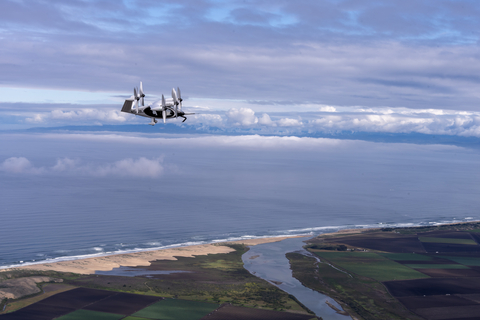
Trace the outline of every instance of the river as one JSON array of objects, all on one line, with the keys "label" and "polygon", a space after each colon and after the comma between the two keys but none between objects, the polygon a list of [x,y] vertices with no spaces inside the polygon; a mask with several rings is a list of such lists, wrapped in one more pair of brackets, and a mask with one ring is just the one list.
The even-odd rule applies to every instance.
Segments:
[{"label": "river", "polygon": [[282,290],[294,296],[303,304],[317,315],[321,317],[325,320],[348,320],[350,317],[338,314],[326,304],[327,300],[336,307],[342,310],[342,308],[336,301],[329,297],[304,286],[296,279],[292,275],[289,262],[285,255],[287,252],[302,251],[307,252],[302,247],[305,238],[291,238],[278,242],[262,244],[251,247],[249,251],[242,256],[244,266],[248,271],[256,276],[268,281]]}]

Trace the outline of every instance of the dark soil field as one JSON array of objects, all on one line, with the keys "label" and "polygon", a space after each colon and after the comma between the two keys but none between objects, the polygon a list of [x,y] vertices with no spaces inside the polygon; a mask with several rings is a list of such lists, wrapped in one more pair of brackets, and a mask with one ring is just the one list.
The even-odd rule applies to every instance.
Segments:
[{"label": "dark soil field", "polygon": [[60,306],[74,309],[78,309],[116,294],[116,292],[101,290],[92,289],[86,288],[77,288],[63,293],[52,296],[37,303],[38,305],[53,306]]},{"label": "dark soil field", "polygon": [[480,253],[480,246],[478,245],[464,245],[460,244],[438,243],[432,243],[424,242],[422,243],[426,251],[430,253],[447,253],[454,252],[458,253],[461,252]]},{"label": "dark soil field", "polygon": [[480,278],[472,277],[468,278],[462,277],[464,278],[434,278],[413,280],[401,281],[391,281],[383,282],[393,296],[397,297],[414,296],[422,296],[454,294],[480,294]]},{"label": "dark soil field", "polygon": [[332,242],[345,244],[354,248],[366,248],[380,251],[396,253],[425,253],[426,251],[416,235],[411,236],[393,233],[374,233],[370,234],[366,234],[344,237],[327,238],[324,242]]},{"label": "dark soil field", "polygon": [[73,308],[58,306],[44,305],[37,303],[26,307],[18,311],[11,313],[0,315],[0,320],[50,320],[61,316],[69,313],[76,310]]},{"label": "dark soil field", "polygon": [[416,270],[425,274],[433,278],[440,277],[447,277],[451,278],[464,277],[479,277],[480,279],[480,272],[476,270],[468,269],[430,269],[426,268],[424,269],[416,269]]},{"label": "dark soil field", "polygon": [[464,319],[472,320],[480,318],[480,305],[472,305],[468,306],[443,307],[433,308],[423,308],[415,309],[414,311],[421,316],[429,320],[455,319],[455,320]]},{"label": "dark soil field", "polygon": [[445,238],[462,239],[473,239],[473,237],[468,232],[454,231],[433,231],[431,232],[424,232],[418,233],[416,234],[420,237],[426,237],[424,236],[431,237]]},{"label": "dark soil field", "polygon": [[112,296],[111,296],[89,305],[82,309],[104,312],[123,314],[132,314],[162,299],[163,298],[158,297],[123,293],[118,293]]},{"label": "dark soil field", "polygon": [[214,312],[207,316],[201,319],[204,320],[271,320],[305,320],[318,319],[310,315],[305,315],[272,311],[247,308],[229,305],[224,305]]},{"label": "dark soil field", "polygon": [[416,296],[404,297],[398,298],[404,305],[410,309],[426,308],[441,307],[464,306],[469,305],[475,305],[475,302],[455,295],[446,296],[445,294],[440,296]]}]

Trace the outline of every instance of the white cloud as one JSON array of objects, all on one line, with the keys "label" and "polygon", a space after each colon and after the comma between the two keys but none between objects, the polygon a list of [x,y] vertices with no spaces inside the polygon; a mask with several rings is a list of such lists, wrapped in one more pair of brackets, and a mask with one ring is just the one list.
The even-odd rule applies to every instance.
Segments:
[{"label": "white cloud", "polygon": [[136,159],[129,158],[110,163],[97,165],[93,164],[86,164],[82,165],[79,160],[75,160],[68,158],[57,159],[56,165],[49,167],[34,167],[28,159],[23,157],[12,157],[5,160],[0,166],[0,170],[5,172],[17,174],[55,174],[78,175],[84,175],[98,177],[104,177],[108,176],[119,177],[138,177],[142,178],[149,177],[153,178],[158,177],[163,174],[164,170],[163,163],[163,158],[158,158],[150,159],[143,157]]},{"label": "white cloud", "polygon": [[6,159],[0,166],[0,170],[6,172],[19,174],[17,173],[34,174],[38,174],[42,172],[42,168],[36,168],[31,164],[29,160],[24,157],[13,157]]},{"label": "white cloud", "polygon": [[258,123],[258,119],[255,115],[255,113],[252,109],[248,108],[241,108],[239,109],[233,108],[226,112],[226,115],[230,123],[231,123],[235,126],[251,126]]},{"label": "white cloud", "polygon": [[276,126],[276,123],[272,121],[269,115],[265,113],[259,118],[258,122],[260,125],[271,126]]},{"label": "white cloud", "polygon": [[321,106],[319,109],[320,112],[335,112],[337,111],[335,107],[331,106]]},{"label": "white cloud", "polygon": [[303,124],[300,120],[296,119],[287,118],[283,118],[278,121],[277,122],[279,126],[284,127],[299,127],[303,125]]},{"label": "white cloud", "polygon": [[160,176],[165,171],[161,163],[163,159],[152,159],[152,160],[142,157],[136,160],[130,158],[121,160],[116,162],[112,164],[108,164],[97,168],[93,170],[94,174],[100,176],[120,176],[143,177],[151,177],[151,178]]},{"label": "white cloud", "polygon": [[88,108],[85,108],[76,110],[66,111],[58,109],[53,110],[48,113],[36,114],[32,117],[26,119],[27,122],[32,123],[43,123],[49,121],[59,122],[66,121],[68,122],[73,121],[77,122],[86,121],[100,121],[112,123],[121,123],[127,121],[126,115],[128,114],[122,113],[118,110],[103,110]]}]

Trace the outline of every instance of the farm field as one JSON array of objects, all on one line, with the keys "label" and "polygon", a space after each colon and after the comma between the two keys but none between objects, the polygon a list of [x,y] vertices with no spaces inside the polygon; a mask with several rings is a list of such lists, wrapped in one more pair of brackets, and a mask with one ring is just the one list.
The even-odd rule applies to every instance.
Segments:
[{"label": "farm field", "polygon": [[315,252],[316,255],[327,260],[333,264],[353,273],[380,281],[398,280],[409,279],[427,278],[428,276],[396,262],[388,259],[379,254],[368,252]]},{"label": "farm field", "polygon": [[[324,285],[322,290],[328,294],[328,290],[334,291],[338,294],[337,299],[354,305],[361,306],[348,292],[347,286],[356,287],[357,291],[362,289],[355,282],[366,278],[377,281],[381,285],[406,308],[421,318],[430,320],[445,319],[455,319],[468,320],[479,319],[480,309],[480,232],[479,223],[462,224],[408,228],[388,228],[373,231],[369,230],[363,233],[320,236],[310,241],[317,248],[323,247],[339,248],[344,245],[343,251],[307,249],[329,263],[352,276],[350,283],[330,278],[326,279],[320,270],[326,269],[324,262],[317,265],[319,279]],[[362,294],[366,294],[377,302],[380,298],[364,289]],[[294,270],[299,268],[299,262],[291,263]],[[356,314],[363,315],[367,314],[367,310],[359,310]],[[376,319],[372,314],[364,318]],[[304,279],[304,285],[309,279]]]}]

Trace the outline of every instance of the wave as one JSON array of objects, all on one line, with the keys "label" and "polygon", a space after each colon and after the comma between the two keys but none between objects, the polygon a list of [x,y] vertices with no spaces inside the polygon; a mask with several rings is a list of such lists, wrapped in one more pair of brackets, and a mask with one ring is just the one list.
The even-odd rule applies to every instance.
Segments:
[{"label": "wave", "polygon": [[[471,217],[466,217],[462,219],[454,218],[446,218],[438,221],[414,222],[380,222],[372,224],[358,224],[331,226],[323,226],[272,231],[267,234],[261,235],[254,235],[250,234],[235,236],[220,237],[215,239],[205,240],[188,241],[165,245],[158,245],[162,243],[158,241],[152,241],[142,244],[143,247],[132,245],[134,248],[126,249],[108,249],[98,246],[87,248],[72,250],[56,250],[55,253],[61,253],[65,255],[59,257],[49,258],[47,254],[36,254],[36,258],[29,261],[19,261],[16,263],[0,266],[1,269],[15,268],[25,266],[51,263],[114,255],[158,250],[204,244],[209,244],[233,241],[268,238],[309,235],[309,236],[349,229],[391,228],[427,226],[435,226],[445,224],[463,222],[473,222],[475,218]],[[128,246],[123,243],[119,243],[112,246],[118,248]],[[94,252],[83,254],[68,254],[81,251]],[[37,259],[40,257],[46,257],[43,259]],[[197,239],[201,237],[193,236]]]}]

